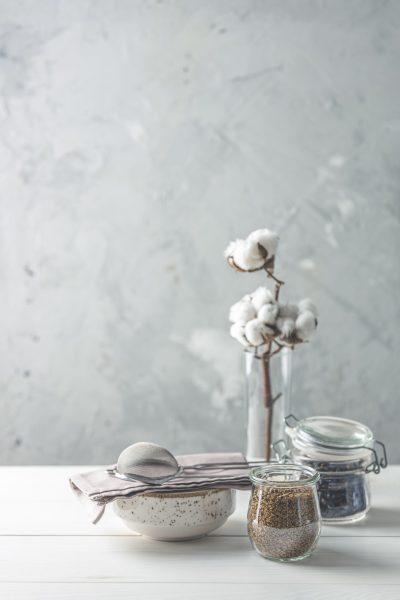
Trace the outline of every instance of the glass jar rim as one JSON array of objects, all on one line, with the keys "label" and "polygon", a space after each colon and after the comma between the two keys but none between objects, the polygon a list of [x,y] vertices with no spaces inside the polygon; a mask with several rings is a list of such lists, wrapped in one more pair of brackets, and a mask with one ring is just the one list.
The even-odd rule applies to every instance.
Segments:
[{"label": "glass jar rim", "polygon": [[[263,485],[269,485],[275,487],[297,487],[314,485],[319,481],[320,475],[316,470],[311,467],[293,463],[287,463],[283,464],[277,463],[269,463],[265,465],[253,468],[250,472],[249,477],[253,483]],[[298,475],[298,478],[286,478],[290,475]]]},{"label": "glass jar rim", "polygon": [[295,426],[296,436],[301,441],[326,448],[348,450],[356,450],[372,442],[374,438],[371,430],[366,426],[360,422],[339,417],[327,416],[313,416],[298,421]]}]

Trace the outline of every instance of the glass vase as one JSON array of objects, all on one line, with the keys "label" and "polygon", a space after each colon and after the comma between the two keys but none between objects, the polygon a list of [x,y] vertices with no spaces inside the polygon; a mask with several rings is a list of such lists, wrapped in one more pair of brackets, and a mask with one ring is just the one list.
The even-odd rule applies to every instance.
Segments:
[{"label": "glass vase", "polygon": [[293,351],[289,348],[284,348],[274,356],[269,357],[265,355],[261,356],[253,351],[245,351],[245,393],[247,408],[246,457],[251,460],[260,459],[270,460],[275,454],[272,446],[280,440],[284,439],[285,433],[285,417],[291,412],[290,407],[292,364],[292,355]]}]

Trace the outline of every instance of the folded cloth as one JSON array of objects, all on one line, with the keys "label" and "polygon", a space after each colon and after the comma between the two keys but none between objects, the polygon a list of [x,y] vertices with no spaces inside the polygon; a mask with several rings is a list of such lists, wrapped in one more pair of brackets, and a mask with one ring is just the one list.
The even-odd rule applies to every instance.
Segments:
[{"label": "folded cloth", "polygon": [[116,499],[152,492],[181,492],[217,488],[249,489],[252,485],[249,476],[249,466],[244,456],[240,453],[207,453],[176,456],[179,466],[188,467],[196,464],[233,463],[243,463],[243,466],[216,467],[216,469],[205,468],[185,471],[173,478],[163,483],[155,484],[150,484],[137,481],[133,482],[119,479],[104,469],[74,475],[69,479],[72,490],[83,503],[88,511],[94,524],[100,520],[108,503]]}]

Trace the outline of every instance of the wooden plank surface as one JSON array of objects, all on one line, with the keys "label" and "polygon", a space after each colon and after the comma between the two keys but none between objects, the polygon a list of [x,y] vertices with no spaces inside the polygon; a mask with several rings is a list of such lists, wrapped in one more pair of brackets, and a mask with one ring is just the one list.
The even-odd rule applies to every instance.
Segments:
[{"label": "wooden plank surface", "polygon": [[208,537],[188,542],[158,542],[140,537],[118,536],[13,536],[0,538],[0,582],[97,582],[112,581],[117,582],[196,583],[200,582],[233,584],[249,581],[267,584],[288,581],[292,584],[315,583],[333,584],[339,582],[343,584],[400,584],[400,546],[398,538],[373,538],[373,544],[366,543],[364,538],[321,537],[317,552],[306,561],[288,564],[283,564],[265,560],[254,552],[248,539],[244,537]]},{"label": "wooden plank surface", "polygon": [[96,526],[91,525],[82,507],[69,489],[68,476],[80,467],[0,467],[0,474],[3,492],[0,499],[0,598],[5,600],[90,599],[94,598],[116,600],[127,598],[167,600],[214,598],[235,600],[240,598],[292,600],[400,600],[400,467],[390,467],[378,477],[373,477],[373,507],[367,520],[354,526],[325,527],[316,553],[306,561],[294,564],[280,564],[262,559],[253,550],[247,537],[245,518],[249,493],[238,493],[238,508],[226,525],[210,536],[199,540],[181,543],[156,542],[134,535],[108,510],[103,520]]},{"label": "wooden plank surface", "polygon": [[399,600],[399,586],[389,585],[341,584],[336,583],[325,586],[321,584],[304,584],[300,586],[283,582],[276,584],[255,583],[248,581],[232,585],[213,583],[180,584],[134,583],[117,583],[113,582],[91,583],[24,583],[0,584],[0,597],[5,600],[165,600],[278,600]]}]

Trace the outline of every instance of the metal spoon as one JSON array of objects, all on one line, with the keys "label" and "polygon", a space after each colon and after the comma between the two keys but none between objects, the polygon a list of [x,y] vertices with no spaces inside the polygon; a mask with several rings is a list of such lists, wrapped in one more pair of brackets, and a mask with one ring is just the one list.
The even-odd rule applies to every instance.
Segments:
[{"label": "metal spoon", "polygon": [[166,449],[156,444],[148,442],[139,442],[127,447],[120,455],[116,467],[107,469],[107,472],[122,480],[133,481],[138,481],[151,484],[156,484],[165,482],[179,476],[184,472],[209,470],[213,471],[243,468],[248,469],[253,466],[266,463],[265,461],[237,462],[202,463],[184,466],[180,466],[173,454]]}]

